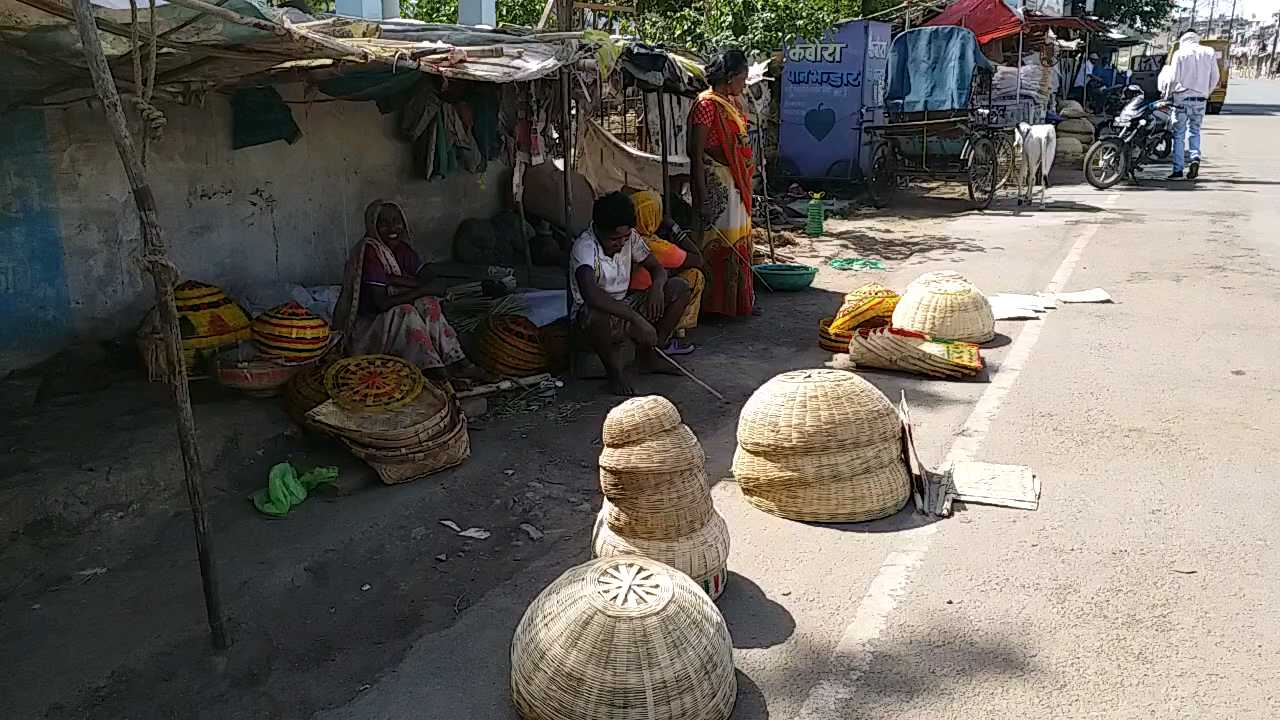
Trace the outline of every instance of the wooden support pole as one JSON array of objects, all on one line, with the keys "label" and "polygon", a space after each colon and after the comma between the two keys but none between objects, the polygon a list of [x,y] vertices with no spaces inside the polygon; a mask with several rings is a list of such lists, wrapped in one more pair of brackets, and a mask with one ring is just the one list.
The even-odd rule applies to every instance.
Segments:
[{"label": "wooden support pole", "polygon": [[188,495],[193,517],[197,550],[212,643],[219,651],[229,645],[218,589],[199,452],[184,360],[182,356],[174,291],[176,272],[168,261],[153,194],[132,139],[114,80],[104,54],[90,0],[73,0],[72,4],[77,28],[96,91],[103,104],[105,115],[124,168],[138,211],[142,233],[144,269],[152,276],[156,296],[159,320],[164,335],[177,418],[177,427]]}]

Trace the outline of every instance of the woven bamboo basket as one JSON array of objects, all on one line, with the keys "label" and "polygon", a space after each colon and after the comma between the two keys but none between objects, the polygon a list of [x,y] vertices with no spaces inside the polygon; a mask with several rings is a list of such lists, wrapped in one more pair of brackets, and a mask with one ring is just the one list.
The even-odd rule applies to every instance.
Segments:
[{"label": "woven bamboo basket", "polygon": [[745,449],[758,453],[822,451],[837,447],[848,448],[865,446],[900,436],[900,421],[897,412],[885,395],[861,377],[848,371],[829,369],[811,369],[783,373],[768,381],[754,392],[742,409],[737,430],[738,443]]},{"label": "woven bamboo basket", "polygon": [[493,372],[509,377],[524,377],[544,372],[548,369],[548,360],[538,328],[526,317],[515,315],[492,315],[482,324],[475,342],[476,357],[480,364]]},{"label": "woven bamboo basket", "polygon": [[957,281],[972,284],[970,280],[958,272],[946,270],[926,272],[922,274],[908,284],[908,287],[919,284],[925,284],[931,282],[940,280],[947,281]]},{"label": "woven bamboo basket", "polygon": [[397,484],[420,479],[460,464],[469,458],[470,452],[469,437],[464,420],[444,441],[431,452],[413,456],[402,461],[392,462],[383,462],[369,459],[365,460],[377,473],[384,484]]},{"label": "woven bamboo basket", "polygon": [[829,328],[834,319],[830,317],[825,317],[819,320],[818,345],[825,351],[833,353],[848,353],[849,343],[852,339],[853,332],[832,332]]},{"label": "woven bamboo basket", "polygon": [[365,445],[348,437],[343,437],[344,441],[356,456],[367,461],[374,461],[384,463],[403,463],[424,462],[436,453],[455,444],[457,435],[467,433],[465,419],[457,412],[452,413],[453,423],[443,428],[435,437],[414,445],[398,448],[381,448]]},{"label": "woven bamboo basket", "polygon": [[602,439],[605,447],[620,447],[675,428],[681,424],[681,417],[675,406],[666,398],[659,396],[643,396],[629,399],[614,407],[605,418],[602,430]]},{"label": "woven bamboo basket", "polygon": [[787,454],[754,454],[739,447],[735,451],[732,467],[733,474],[744,492],[757,490],[803,488],[825,483],[830,479],[850,479],[902,461],[901,439],[893,439],[862,448],[850,449],[837,449],[821,453]]},{"label": "woven bamboo basket", "polygon": [[600,483],[603,494],[618,504],[634,509],[644,508],[659,511],[665,507],[678,507],[709,498],[706,470],[700,465],[690,469],[673,472],[653,472],[637,473],[600,470]]},{"label": "woven bamboo basket", "polygon": [[513,704],[522,720],[727,720],[737,697],[732,644],[725,621],[713,602],[692,581],[674,569],[646,557],[605,557],[571,568],[553,582],[531,603],[516,629],[511,648],[511,687]]},{"label": "woven bamboo basket", "polygon": [[952,277],[934,277],[923,281],[918,280],[909,285],[894,311],[892,321],[894,327],[911,330],[942,339],[981,343],[991,340],[994,336],[995,321],[989,301],[975,286],[965,280]]},{"label": "woven bamboo basket", "polygon": [[641,473],[646,472],[666,472],[699,468],[705,466],[705,455],[692,431],[684,424],[621,447],[604,447],[599,458],[599,466],[603,469],[619,472]]},{"label": "woven bamboo basket", "polygon": [[[906,467],[899,453],[883,455],[884,464],[854,472],[841,472],[836,452],[825,456],[792,456],[780,462],[777,457],[761,458],[739,448],[734,458],[734,473],[746,500],[757,508],[774,515],[803,522],[864,522],[894,515],[905,505],[910,496],[910,482]],[[820,457],[826,473],[808,469]],[[856,458],[870,464],[875,458]]]},{"label": "woven bamboo basket", "polygon": [[422,391],[412,402],[395,409],[369,412],[348,409],[333,401],[323,402],[306,415],[309,419],[335,433],[345,436],[370,447],[400,448],[428,441],[440,434],[442,425],[448,423],[449,413],[454,412],[450,405],[454,402],[451,390],[428,382]]},{"label": "woven bamboo basket", "polygon": [[843,303],[827,328],[828,332],[834,334],[847,334],[861,327],[887,324],[900,297],[898,293],[878,283],[869,283],[845,295]]},{"label": "woven bamboo basket", "polygon": [[720,514],[713,510],[710,520],[701,528],[690,534],[670,539],[653,540],[619,535],[609,527],[607,507],[602,509],[593,528],[592,543],[593,552],[596,557],[610,557],[624,555],[641,555],[669,565],[686,574],[705,590],[712,599],[717,598],[723,591],[727,570],[727,562],[730,546],[730,536],[726,522]]},{"label": "woven bamboo basket", "polygon": [[669,509],[662,512],[638,511],[618,506],[605,498],[602,508],[610,529],[618,535],[633,539],[654,540],[671,540],[691,534],[706,526],[714,512],[714,506],[709,498],[704,501]]}]

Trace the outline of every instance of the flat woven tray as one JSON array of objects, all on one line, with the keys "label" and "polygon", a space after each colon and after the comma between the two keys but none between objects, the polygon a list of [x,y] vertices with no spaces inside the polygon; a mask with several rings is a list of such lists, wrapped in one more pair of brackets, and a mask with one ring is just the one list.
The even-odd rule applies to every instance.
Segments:
[{"label": "flat woven tray", "polygon": [[392,410],[407,405],[419,396],[426,384],[425,376],[415,366],[402,358],[386,355],[362,355],[339,360],[329,367],[325,375],[325,386],[329,396],[345,409],[369,412]]}]

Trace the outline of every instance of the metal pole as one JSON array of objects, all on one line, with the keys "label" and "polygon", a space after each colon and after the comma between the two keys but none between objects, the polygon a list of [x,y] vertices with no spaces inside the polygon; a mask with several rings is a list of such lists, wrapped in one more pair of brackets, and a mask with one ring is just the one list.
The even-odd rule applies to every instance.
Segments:
[{"label": "metal pole", "polygon": [[1232,0],[1232,6],[1228,29],[1227,55],[1226,59],[1228,67],[1230,66],[1231,51],[1234,40],[1234,24],[1236,13],[1237,0]]},{"label": "metal pole", "polygon": [[218,589],[201,464],[185,366],[180,347],[179,325],[173,289],[176,272],[168,260],[153,193],[149,185],[144,166],[135,148],[114,79],[106,59],[90,0],[74,0],[71,4],[89,71],[129,183],[139,217],[142,233],[144,267],[152,277],[157,301],[156,306],[163,332],[177,419],[178,437],[184,469],[184,477],[193,519],[197,552],[212,643],[217,650],[227,649],[229,642]]},{"label": "metal pole", "polygon": [[[571,112],[572,108],[570,86],[573,71],[570,66],[564,66],[559,73],[559,86],[561,116],[559,126],[563,159],[563,173],[562,184],[563,196],[564,229],[570,236],[570,243],[575,239],[572,235],[573,207],[571,175],[572,167],[573,145]],[[572,0],[557,0],[557,15],[558,29],[563,32],[572,30],[573,20],[572,16],[573,6]],[[567,313],[572,313],[573,303],[572,292],[566,292]],[[567,288],[572,287],[572,271],[566,264]]]},{"label": "metal pole", "polygon": [[670,192],[669,166],[668,127],[667,113],[664,88],[660,86],[656,94],[658,105],[658,114],[660,138],[660,148],[662,177],[663,217],[671,217],[672,208]]},{"label": "metal pole", "polygon": [[1216,0],[1211,1],[1207,30],[1205,35],[1207,39],[1212,36],[1213,32],[1215,12],[1216,10]]}]

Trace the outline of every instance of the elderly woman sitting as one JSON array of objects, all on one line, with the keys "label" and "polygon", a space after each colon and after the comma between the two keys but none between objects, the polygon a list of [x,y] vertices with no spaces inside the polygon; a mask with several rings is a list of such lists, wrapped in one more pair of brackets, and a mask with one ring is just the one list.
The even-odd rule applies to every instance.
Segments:
[{"label": "elderly woman sitting", "polygon": [[496,378],[468,361],[455,332],[444,316],[440,299],[432,297],[427,285],[432,273],[410,244],[410,235],[403,209],[394,202],[373,201],[365,211],[365,235],[352,251],[347,264],[342,295],[338,305],[337,327],[344,329],[348,351],[354,354],[386,354],[402,357],[420,368],[428,378],[444,382],[454,377],[488,381]]}]

